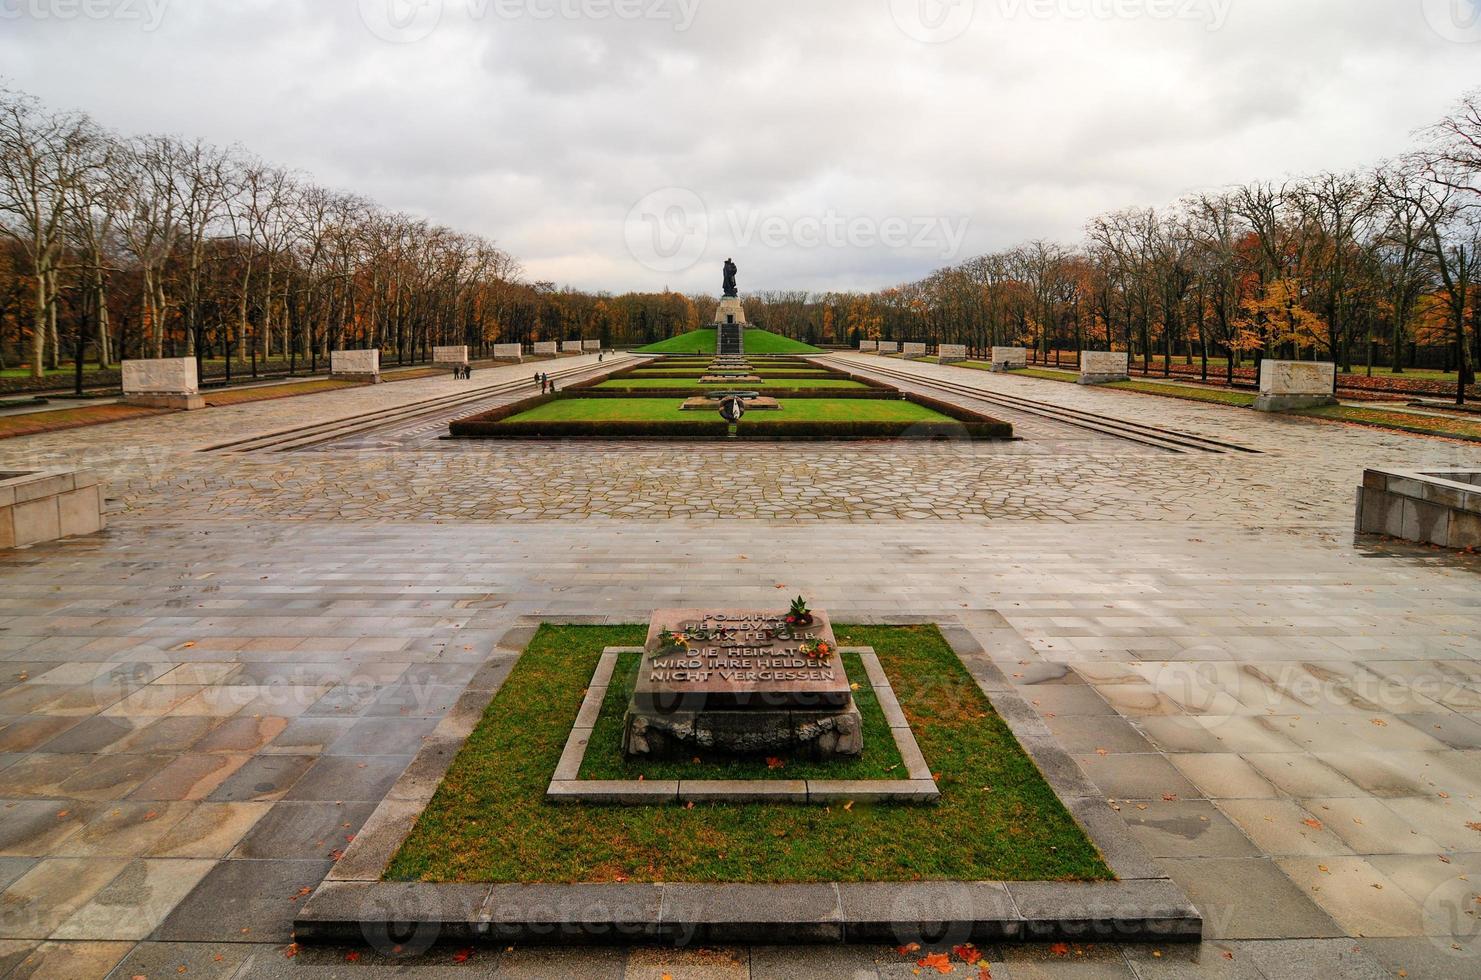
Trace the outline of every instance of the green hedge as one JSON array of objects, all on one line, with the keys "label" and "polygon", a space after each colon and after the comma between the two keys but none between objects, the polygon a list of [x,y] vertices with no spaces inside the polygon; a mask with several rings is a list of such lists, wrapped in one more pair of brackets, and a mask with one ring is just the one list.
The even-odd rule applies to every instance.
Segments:
[{"label": "green hedge", "polygon": [[987,440],[1012,438],[1012,426],[1002,422],[810,422],[753,421],[749,417],[738,423],[737,436],[743,439],[808,440],[858,439]]},{"label": "green hedge", "polygon": [[500,439],[686,439],[723,440],[729,436],[729,423],[717,418],[712,421],[677,422],[663,421],[643,421],[621,422],[593,420],[567,421],[489,422],[478,419],[464,420],[453,425],[453,436],[463,438]]}]

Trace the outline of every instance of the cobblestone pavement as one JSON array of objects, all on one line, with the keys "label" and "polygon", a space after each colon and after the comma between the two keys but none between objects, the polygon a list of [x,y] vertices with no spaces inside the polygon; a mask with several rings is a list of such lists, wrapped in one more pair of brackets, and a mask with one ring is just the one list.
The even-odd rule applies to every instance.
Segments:
[{"label": "cobblestone pavement", "polygon": [[[506,633],[529,617],[587,615],[638,622],[656,605],[761,604],[803,591],[844,622],[853,614],[957,616],[976,635],[1138,836],[1206,914],[1208,941],[1199,946],[992,949],[994,977],[1473,977],[1481,970],[1475,906],[1481,848],[1481,559],[1351,537],[1352,492],[1364,464],[1460,465],[1481,463],[1480,447],[928,365],[908,366],[991,388],[1251,445],[1260,456],[1177,456],[1087,439],[982,447],[822,446],[816,447],[484,446],[456,452],[200,454],[198,446],[453,392],[449,378],[316,395],[24,439],[0,448],[0,468],[40,461],[94,466],[116,483],[113,527],[99,535],[0,553],[0,976],[299,976],[910,977],[914,963],[889,949],[578,950],[438,951],[408,966],[341,950],[286,951],[290,918],[481,664],[510,654]],[[734,520],[651,519],[721,513],[711,493],[735,504]],[[514,484],[521,513],[499,498]]]},{"label": "cobblestone pavement", "polygon": [[[195,451],[228,440],[470,389],[448,378],[413,381],[8,440],[0,445],[0,467],[87,466],[103,473],[121,515],[151,520],[168,517],[262,520],[425,520],[537,521],[566,518],[872,520],[1197,520],[1260,525],[1310,519],[1338,522],[1350,519],[1352,496],[1364,465],[1460,466],[1481,462],[1481,446],[1304,419],[1271,417],[1229,408],[911,362],[890,362],[893,367],[1251,446],[1262,455],[1174,455],[1108,437],[1026,423],[1021,443],[927,445],[898,443],[704,446],[673,444],[457,442],[440,452],[328,450],[291,453],[224,454]],[[480,372],[478,385],[529,377],[530,371],[513,366]]]}]

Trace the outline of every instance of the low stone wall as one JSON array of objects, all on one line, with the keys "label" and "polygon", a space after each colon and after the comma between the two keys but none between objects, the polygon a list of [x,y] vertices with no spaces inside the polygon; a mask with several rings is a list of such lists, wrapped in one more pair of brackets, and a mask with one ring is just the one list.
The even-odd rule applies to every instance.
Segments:
[{"label": "low stone wall", "polygon": [[493,345],[493,358],[499,360],[522,361],[522,348],[520,344],[516,343],[509,343],[507,344],[497,344]]},{"label": "low stone wall", "polygon": [[1422,472],[1368,469],[1358,490],[1355,527],[1358,533],[1373,533],[1456,549],[1481,549],[1481,470],[1441,470]]},{"label": "low stone wall", "polygon": [[103,488],[95,475],[86,471],[37,471],[33,472],[0,472],[0,549],[31,545],[70,536],[95,533],[105,526],[103,511]]},{"label": "low stone wall", "polygon": [[457,346],[433,347],[433,365],[466,365],[469,361],[469,346]]},{"label": "low stone wall", "polygon": [[331,352],[331,377],[367,381],[375,383],[380,381],[380,352],[377,348],[369,350],[341,350]]},{"label": "low stone wall", "polygon": [[578,340],[576,341],[567,341],[561,342],[561,352],[579,354],[583,352],[582,342]]},{"label": "low stone wall", "polygon": [[858,349],[862,352],[873,352],[877,351],[878,347],[877,341],[869,340],[860,340]]},{"label": "low stone wall", "polygon": [[1337,404],[1334,394],[1336,367],[1334,362],[1311,362],[1265,359],[1260,364],[1260,392],[1253,406],[1256,410],[1270,412],[1284,411]]},{"label": "low stone wall", "polygon": [[925,356],[928,346],[924,343],[907,342],[902,345],[902,354],[906,357],[916,357]]},{"label": "low stone wall", "polygon": [[952,345],[944,344],[938,346],[937,361],[943,364],[968,360],[967,345]]},{"label": "low stone wall", "polygon": [[1090,385],[1129,380],[1129,354],[1125,352],[1093,351],[1082,351],[1080,356],[1081,374],[1078,383]]},{"label": "low stone wall", "polygon": [[899,344],[896,342],[879,341],[877,347],[878,352],[882,354],[893,354],[899,352]]},{"label": "low stone wall", "polygon": [[556,355],[559,351],[559,346],[557,342],[536,342],[533,346],[533,352],[537,355]]},{"label": "low stone wall", "polygon": [[205,407],[204,399],[199,395],[196,359],[192,357],[126,360],[121,363],[122,389],[125,403],[157,407],[192,410]]},{"label": "low stone wall", "polygon": [[583,352],[601,352],[601,340],[582,340],[581,345]]},{"label": "low stone wall", "polygon": [[1021,347],[993,346],[990,353],[990,360],[994,371],[1002,372],[1027,368],[1027,348]]}]

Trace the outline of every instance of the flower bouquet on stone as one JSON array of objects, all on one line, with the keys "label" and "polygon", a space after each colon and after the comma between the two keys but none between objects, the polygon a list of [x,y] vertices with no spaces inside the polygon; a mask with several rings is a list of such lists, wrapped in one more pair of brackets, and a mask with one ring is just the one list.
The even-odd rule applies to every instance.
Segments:
[{"label": "flower bouquet on stone", "polygon": [[658,639],[658,652],[662,654],[672,654],[687,651],[691,639],[686,632],[677,632],[666,629],[660,632]]},{"label": "flower bouquet on stone", "polygon": [[789,611],[785,618],[785,622],[792,627],[805,627],[813,624],[814,618],[804,597],[800,595],[791,601]]}]

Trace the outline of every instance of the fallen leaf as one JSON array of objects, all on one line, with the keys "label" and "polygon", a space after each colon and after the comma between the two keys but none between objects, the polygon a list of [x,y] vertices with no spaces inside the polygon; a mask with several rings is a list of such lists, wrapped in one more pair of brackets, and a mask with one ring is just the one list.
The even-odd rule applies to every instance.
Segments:
[{"label": "fallen leaf", "polygon": [[932,953],[918,960],[918,966],[927,969],[933,969],[939,974],[948,974],[953,972],[955,967],[950,961],[948,955],[944,953]]},{"label": "fallen leaf", "polygon": [[361,957],[360,953],[356,951],[351,951],[345,954],[345,962],[354,963],[359,961]]},{"label": "fallen leaf", "polygon": [[463,963],[468,961],[473,955],[473,950],[470,946],[459,950],[453,954],[452,961],[458,963]]},{"label": "fallen leaf", "polygon": [[783,768],[786,764],[784,759],[777,757],[767,757],[765,761],[768,769],[775,770]]},{"label": "fallen leaf", "polygon": [[983,958],[983,954],[972,944],[964,944],[953,947],[952,953],[969,966],[975,965]]},{"label": "fallen leaf", "polygon": [[1321,821],[1314,818],[1309,818],[1302,821],[1303,825],[1316,830],[1324,829]]},{"label": "fallen leaf", "polygon": [[896,949],[897,954],[903,956],[908,956],[920,950],[920,943],[912,943],[898,947]]},{"label": "fallen leaf", "polygon": [[1068,956],[1069,952],[1069,948],[1067,944],[1063,942],[1059,942],[1052,944],[1049,948],[1049,952],[1054,955],[1061,957]]}]

